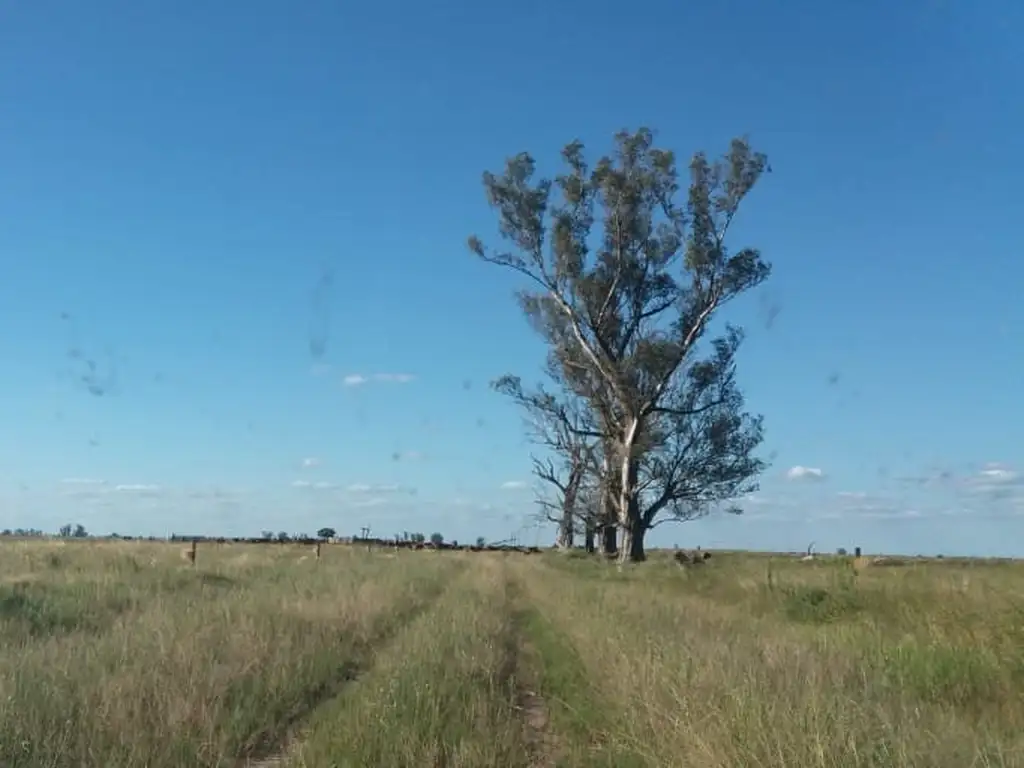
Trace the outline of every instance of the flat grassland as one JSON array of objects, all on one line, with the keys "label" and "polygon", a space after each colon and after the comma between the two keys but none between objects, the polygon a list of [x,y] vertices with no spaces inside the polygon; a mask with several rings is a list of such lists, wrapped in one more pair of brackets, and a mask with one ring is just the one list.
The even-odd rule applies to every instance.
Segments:
[{"label": "flat grassland", "polygon": [[679,567],[665,555],[629,569],[573,556],[364,550],[326,545],[319,561],[307,546],[201,545],[195,568],[183,561],[181,544],[17,541],[0,544],[0,764],[6,768],[254,766],[700,766],[705,768],[847,766],[1024,766],[1024,564],[944,561],[890,563],[855,569],[847,558],[816,560],[719,553],[703,566]]}]

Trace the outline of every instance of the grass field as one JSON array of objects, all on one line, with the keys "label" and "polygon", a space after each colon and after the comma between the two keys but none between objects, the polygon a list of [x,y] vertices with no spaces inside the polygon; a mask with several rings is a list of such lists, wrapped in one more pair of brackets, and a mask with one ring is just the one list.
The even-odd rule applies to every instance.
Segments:
[{"label": "grass field", "polygon": [[621,570],[608,563],[570,556],[469,553],[377,552],[327,545],[320,560],[300,546],[201,545],[194,569],[181,559],[182,546],[154,543],[25,541],[0,545],[0,765],[9,768],[76,766],[174,768],[197,766],[705,766],[920,766],[925,767],[1024,766],[1024,564],[939,561],[854,567],[847,559],[800,560],[721,553],[701,567],[680,568],[667,558]]}]

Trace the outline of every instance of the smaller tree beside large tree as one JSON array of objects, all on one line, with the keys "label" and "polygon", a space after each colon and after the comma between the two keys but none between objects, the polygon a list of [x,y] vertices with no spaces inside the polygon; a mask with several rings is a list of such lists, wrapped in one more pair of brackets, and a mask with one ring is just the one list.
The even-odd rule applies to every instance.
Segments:
[{"label": "smaller tree beside large tree", "polygon": [[582,503],[586,484],[595,480],[597,434],[591,425],[585,405],[577,397],[560,398],[539,385],[532,391],[525,391],[518,376],[503,376],[492,384],[495,390],[509,397],[523,410],[528,430],[535,444],[544,449],[547,456],[532,456],[533,474],[540,482],[537,498],[539,522],[552,522],[557,526],[556,547],[567,551],[574,546],[576,533],[584,531]]}]

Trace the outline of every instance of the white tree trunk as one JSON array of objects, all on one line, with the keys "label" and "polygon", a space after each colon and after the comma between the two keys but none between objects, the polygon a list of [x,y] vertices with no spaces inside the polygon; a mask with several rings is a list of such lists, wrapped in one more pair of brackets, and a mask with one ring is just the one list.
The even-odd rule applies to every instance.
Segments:
[{"label": "white tree trunk", "polygon": [[637,491],[639,476],[639,458],[635,456],[634,448],[641,431],[641,423],[639,419],[633,419],[625,433],[621,446],[619,479],[620,485],[617,509],[619,526],[622,531],[622,541],[619,553],[619,562],[640,561],[645,559],[643,544],[645,529],[643,523]]}]

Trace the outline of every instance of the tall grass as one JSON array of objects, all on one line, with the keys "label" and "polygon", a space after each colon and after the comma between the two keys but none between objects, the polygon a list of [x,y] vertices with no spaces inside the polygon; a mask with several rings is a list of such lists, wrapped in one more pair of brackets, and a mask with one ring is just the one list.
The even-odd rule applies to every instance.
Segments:
[{"label": "tall grass", "polygon": [[0,764],[6,768],[264,766],[677,766],[726,767],[1024,766],[1024,564],[908,561],[855,568],[849,559],[796,560],[720,553],[703,566],[680,568],[666,558],[628,569],[574,557],[407,552],[389,554],[326,546],[321,561],[301,546],[201,546],[196,568],[181,560],[180,548],[165,544],[10,542],[0,545]]},{"label": "tall grass", "polygon": [[517,637],[501,562],[484,559],[452,586],[439,603],[417,620],[393,645],[383,648],[369,674],[319,714],[292,764],[303,766],[335,766],[345,768],[368,766],[446,766],[471,768],[527,765],[529,761],[524,735],[524,723],[517,710]]},{"label": "tall grass", "polygon": [[[857,575],[844,560],[815,564],[736,557],[688,570],[657,562],[623,572],[594,563],[553,562],[541,568],[523,565],[521,574],[542,614],[574,648],[587,667],[594,698],[604,703],[613,726],[603,737],[627,746],[631,756],[647,765],[912,766],[1024,765],[1024,626],[1021,622],[1024,575],[1020,566],[979,566],[967,571],[931,565],[870,569]],[[553,572],[561,576],[558,590],[552,587]],[[643,587],[661,569],[653,589]]]},{"label": "tall grass", "polygon": [[256,547],[201,548],[198,569],[183,566],[173,547],[77,544],[61,547],[36,544],[19,551],[6,547],[0,595],[0,766],[196,766],[229,765],[239,756],[273,750],[288,728],[341,685],[390,623],[432,600],[460,565],[454,560],[435,560],[414,565],[364,557],[336,548],[318,564],[295,547],[259,551]]}]

